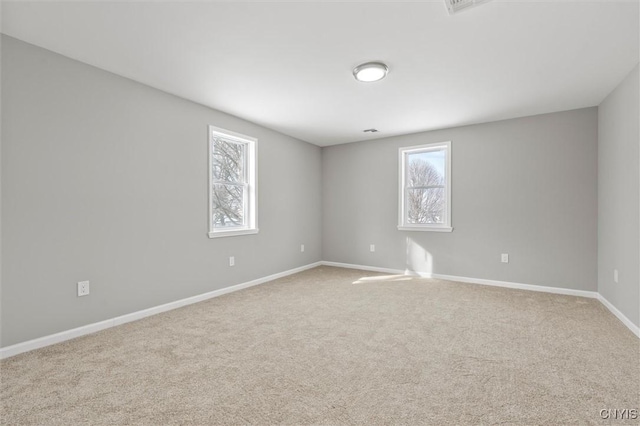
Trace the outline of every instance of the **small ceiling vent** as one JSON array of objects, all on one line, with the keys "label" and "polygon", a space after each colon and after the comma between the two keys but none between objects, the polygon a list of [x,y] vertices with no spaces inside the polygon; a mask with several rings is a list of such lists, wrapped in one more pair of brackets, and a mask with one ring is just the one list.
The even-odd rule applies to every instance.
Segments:
[{"label": "small ceiling vent", "polygon": [[450,15],[452,15],[461,11],[483,3],[485,3],[490,0],[445,0],[445,4]]}]

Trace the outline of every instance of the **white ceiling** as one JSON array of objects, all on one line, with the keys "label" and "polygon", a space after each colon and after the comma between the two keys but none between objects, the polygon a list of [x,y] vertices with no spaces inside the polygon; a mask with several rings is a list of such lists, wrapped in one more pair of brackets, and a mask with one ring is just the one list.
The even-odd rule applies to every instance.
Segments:
[{"label": "white ceiling", "polygon": [[[5,2],[2,6],[2,32],[25,41],[321,146],[597,105],[639,61],[639,8],[637,1],[493,1],[449,17],[443,0],[405,2],[268,2],[154,1],[132,2]],[[353,66],[372,59],[387,62],[391,71],[386,79],[376,83],[357,83],[351,73]],[[361,130],[374,127],[381,132],[367,135]]]}]

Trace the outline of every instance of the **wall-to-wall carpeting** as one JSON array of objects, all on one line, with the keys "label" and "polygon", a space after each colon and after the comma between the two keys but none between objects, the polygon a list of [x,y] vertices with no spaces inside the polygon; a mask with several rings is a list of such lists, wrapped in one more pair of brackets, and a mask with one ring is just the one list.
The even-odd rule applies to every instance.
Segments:
[{"label": "wall-to-wall carpeting", "polygon": [[404,276],[393,276],[323,266],[262,285],[7,359],[2,362],[2,424],[263,424],[600,424],[602,409],[637,409],[640,398],[638,357],[640,341],[597,300]]}]

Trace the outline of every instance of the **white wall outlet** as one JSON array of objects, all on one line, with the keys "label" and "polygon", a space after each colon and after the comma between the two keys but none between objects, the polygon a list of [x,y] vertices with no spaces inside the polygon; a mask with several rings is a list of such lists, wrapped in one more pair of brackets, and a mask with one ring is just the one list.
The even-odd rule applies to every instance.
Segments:
[{"label": "white wall outlet", "polygon": [[235,264],[235,258],[234,256],[230,256],[229,259],[229,266],[234,266]]},{"label": "white wall outlet", "polygon": [[375,252],[375,246],[376,245],[372,244],[370,246],[370,252]]},{"label": "white wall outlet", "polygon": [[303,252],[305,251],[305,247],[303,243],[300,248],[300,251]]},{"label": "white wall outlet", "polygon": [[90,282],[88,281],[82,281],[77,283],[77,294],[80,298],[80,296],[85,296],[90,294]]},{"label": "white wall outlet", "polygon": [[501,255],[501,262],[504,263],[509,263],[509,255],[505,253],[504,253],[502,254]]},{"label": "white wall outlet", "polygon": [[614,269],[613,273],[613,277],[614,283],[618,283],[619,282],[619,278],[618,271],[617,269]]}]

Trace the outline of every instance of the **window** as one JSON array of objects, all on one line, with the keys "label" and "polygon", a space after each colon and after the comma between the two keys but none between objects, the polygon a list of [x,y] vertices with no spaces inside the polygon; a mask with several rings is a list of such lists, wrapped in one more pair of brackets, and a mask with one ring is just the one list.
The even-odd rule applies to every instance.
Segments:
[{"label": "window", "polygon": [[400,148],[399,155],[400,182],[399,189],[399,230],[451,232],[451,142],[440,143],[404,148]]},{"label": "window", "polygon": [[256,178],[257,167],[256,160],[256,148],[257,140],[246,136],[209,126],[209,223],[209,238],[257,233]]}]

